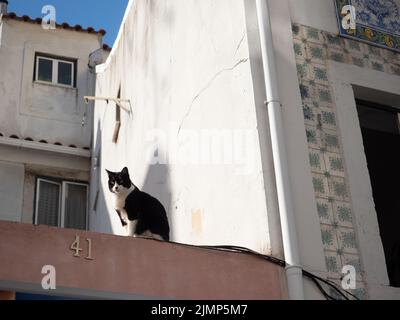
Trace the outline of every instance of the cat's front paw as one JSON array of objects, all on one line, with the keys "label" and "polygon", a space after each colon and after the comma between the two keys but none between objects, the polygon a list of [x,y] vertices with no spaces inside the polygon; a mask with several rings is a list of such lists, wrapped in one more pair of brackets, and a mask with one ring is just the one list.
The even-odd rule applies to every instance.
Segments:
[{"label": "cat's front paw", "polygon": [[129,224],[129,220],[124,217],[121,217],[121,222],[123,226],[127,226]]}]

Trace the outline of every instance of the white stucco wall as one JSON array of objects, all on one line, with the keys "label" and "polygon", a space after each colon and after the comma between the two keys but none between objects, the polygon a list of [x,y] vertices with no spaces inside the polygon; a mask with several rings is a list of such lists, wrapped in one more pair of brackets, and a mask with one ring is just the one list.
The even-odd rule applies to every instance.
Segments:
[{"label": "white stucco wall", "polygon": [[[262,106],[265,93],[262,88],[263,78],[254,1],[184,1],[151,1],[147,6],[144,1],[136,1],[128,15],[121,33],[121,39],[108,63],[99,69],[97,95],[115,97],[121,84],[123,98],[132,100],[133,114],[123,113],[119,144],[111,144],[115,114],[115,104],[96,104],[95,125],[95,151],[98,167],[93,172],[93,185],[98,184],[97,210],[92,213],[92,230],[122,233],[112,207],[112,200],[107,189],[107,179],[104,169],[119,170],[126,165],[132,170],[134,182],[162,200],[169,212],[173,233],[173,240],[192,243],[224,244],[237,244],[279,255],[279,221],[276,217],[276,209],[268,134],[268,120]],[[338,33],[334,2],[330,0],[270,0],[272,27],[288,157],[288,167],[293,195],[301,261],[305,269],[340,283],[342,260],[338,264],[338,273],[333,275],[327,268],[327,257],[339,257],[340,250],[330,252],[330,256],[325,256],[326,245],[323,241],[315,191],[313,187],[308,145],[295,55],[292,22],[334,34]],[[225,128],[244,128],[257,129],[256,141],[254,173],[238,177],[233,166],[184,166],[171,164],[164,166],[148,166],[144,153],[148,151],[147,134],[155,128],[167,131],[174,137],[181,137],[184,129]],[[399,293],[383,292],[384,283],[378,283],[380,291],[375,294],[368,287],[371,283],[359,281],[357,289],[360,297],[395,297]],[[308,300],[324,298],[311,282],[305,280],[305,295]],[[169,150],[170,146],[162,140],[159,152]],[[352,69],[353,76],[362,78],[363,70]],[[390,80],[384,80],[381,85],[388,87]],[[341,138],[340,123],[336,130]],[[331,65],[326,66],[329,75]],[[92,201],[97,193],[93,190]],[[329,90],[332,84],[326,83]],[[343,264],[347,263],[343,255]],[[182,131],[178,134],[179,125]]]},{"label": "white stucco wall", "polygon": [[[38,141],[43,139],[51,143],[58,142],[68,146],[72,144],[81,147],[89,147],[92,127],[91,118],[91,110],[83,102],[83,95],[93,95],[95,76],[89,72],[88,65],[90,53],[101,47],[101,39],[98,35],[60,29],[54,30],[43,30],[40,24],[28,23],[6,18],[1,21],[0,64],[0,130],[5,136],[16,135],[22,138],[31,138]],[[77,59],[77,88],[64,88],[50,85],[35,83],[33,80],[35,53],[42,53],[69,58]],[[88,111],[87,122],[82,126],[83,114]]]},{"label": "white stucco wall", "polygon": [[293,23],[298,23],[303,25],[308,26],[321,30],[333,33],[339,33],[338,26],[335,14],[335,0],[288,0],[290,13],[291,18]]},{"label": "white stucco wall", "polygon": [[[100,164],[98,168],[92,171],[92,201],[96,196],[96,185],[99,180],[97,210],[91,215],[91,230],[122,233],[122,229],[113,208],[112,199],[108,190],[105,169],[119,171],[126,165],[131,170],[132,179],[137,186],[159,198],[167,209],[172,230],[172,240],[196,244],[232,244],[245,246],[265,253],[271,253],[271,246],[267,205],[256,110],[263,107],[256,104],[249,55],[249,43],[243,1],[154,0],[150,1],[134,1],[123,26],[120,40],[105,67],[98,69],[96,96],[116,97],[120,84],[122,89],[120,98],[132,100],[133,115],[122,111],[122,124],[117,145],[111,142],[115,119],[115,104],[102,102],[96,103],[94,128],[95,138],[94,154]],[[202,135],[206,129],[240,135],[233,145],[233,150],[237,156],[231,164],[218,163],[186,164],[169,159],[168,164],[150,166],[146,159],[155,129],[168,135],[168,139],[160,139],[158,153],[168,152],[172,158],[178,156],[173,144],[176,140],[181,148],[194,148],[194,152],[198,151],[196,135]],[[224,147],[217,147],[216,151],[222,151]],[[200,151],[200,157],[205,156],[204,152]]]}]

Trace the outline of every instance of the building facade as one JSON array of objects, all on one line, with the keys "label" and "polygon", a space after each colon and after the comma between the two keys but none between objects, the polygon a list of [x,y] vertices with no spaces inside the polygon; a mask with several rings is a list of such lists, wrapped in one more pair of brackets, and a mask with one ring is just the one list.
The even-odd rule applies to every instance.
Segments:
[{"label": "building facade", "polygon": [[[41,266],[51,264],[58,270],[59,286],[52,294],[104,298],[140,298],[323,299],[321,292],[310,279],[302,277],[302,269],[329,280],[361,299],[400,299],[400,240],[397,233],[399,205],[398,188],[400,149],[400,2],[396,0],[255,0],[151,0],[130,0],[117,39],[105,62],[96,66],[103,58],[99,33],[65,25],[49,33],[29,18],[6,14],[0,17],[0,89],[2,97],[0,151],[1,180],[9,181],[8,187],[0,187],[0,220],[69,227],[65,230],[0,222],[0,254],[9,257],[7,264],[0,265],[0,290],[41,292]],[[132,180],[139,188],[158,198],[166,208],[171,228],[171,240],[185,245],[125,237],[109,190],[106,170],[119,171],[125,166],[129,168]],[[243,247],[288,261],[287,268],[238,252],[217,252],[199,245],[223,245]],[[85,95],[93,95],[94,105],[84,106]],[[335,289],[324,287],[332,298],[341,298]],[[42,213],[51,211],[48,220],[36,220]],[[13,253],[27,250],[26,260]],[[27,275],[19,267],[25,264],[29,266]],[[48,197],[39,198],[41,188]],[[72,277],[70,270],[81,270]]]},{"label": "building facade", "polygon": [[[279,210],[279,191],[276,184],[270,122],[265,101],[269,98],[265,88],[257,8],[254,1],[130,1],[117,43],[106,63],[97,67],[96,96],[120,97],[131,101],[131,112],[126,111],[111,103],[99,102],[95,104],[93,151],[97,162],[92,169],[92,201],[96,210],[91,221],[92,230],[122,234],[107,187],[106,169],[117,171],[126,166],[130,168],[135,184],[161,199],[169,214],[173,240],[193,244],[224,244],[245,246],[262,253],[285,257]],[[357,277],[353,292],[361,299],[400,298],[400,290],[395,279],[399,261],[395,233],[389,226],[398,223],[391,208],[397,208],[393,179],[398,173],[393,161],[386,160],[388,171],[372,157],[377,151],[389,158],[398,159],[399,141],[398,107],[400,103],[399,17],[400,5],[399,1],[338,1],[287,0],[269,2],[273,45],[276,58],[277,78],[282,108],[284,137],[298,242],[300,262],[303,267],[341,285],[346,265],[355,267]],[[305,298],[319,298],[316,288],[304,281]],[[346,29],[352,18],[358,29]],[[227,153],[215,155],[226,147]],[[380,137],[386,144],[375,142]],[[119,139],[113,139],[116,129]],[[377,176],[385,176],[383,183]]]},{"label": "building facade", "polygon": [[89,189],[92,125],[92,113],[91,106],[84,103],[84,95],[93,95],[95,87],[94,65],[102,62],[102,37],[105,31],[97,31],[76,26],[72,27],[67,24],[57,25],[55,29],[42,28],[42,19],[33,19],[7,12],[7,1],[1,1],[0,35],[0,178],[5,184],[0,189],[0,220],[29,223],[39,223],[62,227],[87,228],[87,196]]}]

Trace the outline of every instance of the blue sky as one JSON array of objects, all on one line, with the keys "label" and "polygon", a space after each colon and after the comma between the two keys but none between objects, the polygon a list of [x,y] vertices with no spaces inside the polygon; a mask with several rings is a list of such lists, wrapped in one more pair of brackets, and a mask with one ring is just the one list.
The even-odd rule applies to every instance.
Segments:
[{"label": "blue sky", "polygon": [[46,5],[53,5],[56,9],[56,17],[57,23],[61,23],[66,22],[72,25],[79,24],[83,27],[92,27],[97,30],[102,28],[108,31],[103,41],[111,47],[118,33],[120,24],[122,20],[128,0],[9,0],[9,12],[14,12],[18,15],[28,15],[33,18],[42,17],[42,7]]}]

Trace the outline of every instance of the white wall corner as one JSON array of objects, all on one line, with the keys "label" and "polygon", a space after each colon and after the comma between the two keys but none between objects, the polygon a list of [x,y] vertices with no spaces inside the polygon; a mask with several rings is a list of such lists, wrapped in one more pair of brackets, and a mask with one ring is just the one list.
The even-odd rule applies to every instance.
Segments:
[{"label": "white wall corner", "polygon": [[312,184],[312,179],[309,161],[308,146],[302,108],[302,103],[299,86],[293,44],[292,23],[289,10],[289,4],[288,0],[270,1],[271,16],[274,46],[277,59],[278,77],[283,110],[283,117],[288,151],[289,166],[296,220],[299,242],[301,261],[304,267],[311,271],[324,275],[326,271],[326,266],[320,229],[320,225],[314,191]]}]

